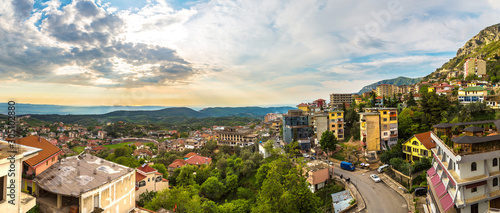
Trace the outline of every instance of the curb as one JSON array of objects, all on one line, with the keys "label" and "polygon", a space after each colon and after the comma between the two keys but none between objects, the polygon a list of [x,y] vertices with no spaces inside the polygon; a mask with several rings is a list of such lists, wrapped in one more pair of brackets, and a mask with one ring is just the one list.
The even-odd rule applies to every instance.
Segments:
[{"label": "curb", "polygon": [[[384,184],[385,184],[390,188],[395,191],[406,200],[407,204],[407,208],[409,212],[413,212],[415,211],[413,208],[413,202],[410,198],[409,200],[407,195],[411,196],[411,194],[408,194],[401,191],[403,190],[399,190],[394,188],[390,186],[383,179]],[[403,186],[389,177],[384,173],[383,173],[379,176],[383,176],[385,180],[386,179],[393,183],[392,184],[397,186],[402,189],[407,190]]]},{"label": "curb", "polygon": [[[364,210],[366,207],[366,205],[363,197],[354,184],[350,183],[348,183],[344,180],[337,176],[337,177],[333,178],[336,180],[340,180],[340,183],[341,181],[349,192],[350,192],[351,196],[356,199],[356,203],[352,206],[357,205],[358,205],[359,208],[356,209],[356,212],[360,212]],[[355,195],[359,195],[360,200],[359,198],[358,200],[358,196],[352,196]],[[350,209],[354,208],[352,207],[348,208]],[[354,191],[355,191],[355,193],[351,192]]]}]

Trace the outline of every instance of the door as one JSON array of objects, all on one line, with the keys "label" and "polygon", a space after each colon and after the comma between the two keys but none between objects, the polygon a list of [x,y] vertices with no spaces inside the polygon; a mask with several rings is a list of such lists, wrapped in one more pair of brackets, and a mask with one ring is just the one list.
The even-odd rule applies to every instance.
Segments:
[{"label": "door", "polygon": [[471,205],[471,213],[479,213],[479,210],[477,202],[476,204]]}]

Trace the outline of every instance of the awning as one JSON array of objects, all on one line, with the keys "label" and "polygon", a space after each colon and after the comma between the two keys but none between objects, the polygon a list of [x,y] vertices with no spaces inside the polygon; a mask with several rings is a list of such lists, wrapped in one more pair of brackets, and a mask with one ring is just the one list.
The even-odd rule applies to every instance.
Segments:
[{"label": "awning", "polygon": [[466,189],[474,188],[479,186],[486,185],[487,183],[486,179],[485,181],[483,181],[467,185],[466,184]]},{"label": "awning", "polygon": [[435,176],[431,178],[431,182],[434,188],[435,187],[441,182],[439,175],[435,175]]},{"label": "awning", "polygon": [[427,173],[429,176],[430,177],[434,176],[436,173],[436,169],[435,171],[434,167],[431,167],[427,172]]},{"label": "awning", "polygon": [[449,210],[454,204],[453,205],[453,200],[450,195],[450,194],[447,193],[442,199],[440,199],[441,206],[442,206],[445,212]]},{"label": "awning", "polygon": [[444,184],[439,184],[436,188],[435,186],[435,190],[438,198],[440,198],[447,193],[447,192],[446,188]]}]

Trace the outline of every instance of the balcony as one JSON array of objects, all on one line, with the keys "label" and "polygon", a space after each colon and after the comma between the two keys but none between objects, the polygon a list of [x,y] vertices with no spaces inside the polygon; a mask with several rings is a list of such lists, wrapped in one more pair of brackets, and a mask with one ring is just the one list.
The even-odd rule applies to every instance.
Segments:
[{"label": "balcony", "polygon": [[19,212],[27,212],[36,205],[36,198],[33,196],[23,192],[21,192],[20,200],[21,204],[21,211]]}]

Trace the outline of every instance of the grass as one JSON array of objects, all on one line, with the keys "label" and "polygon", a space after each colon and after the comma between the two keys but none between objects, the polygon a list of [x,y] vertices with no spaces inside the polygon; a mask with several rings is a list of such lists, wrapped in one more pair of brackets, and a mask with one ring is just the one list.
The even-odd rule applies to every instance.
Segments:
[{"label": "grass", "polygon": [[81,153],[83,150],[84,152],[85,146],[77,146],[71,149],[73,150],[73,151],[77,153]]},{"label": "grass", "polygon": [[105,147],[109,149],[115,149],[126,145],[136,143],[134,142],[127,142],[123,143],[115,144],[106,145],[102,145]]}]

